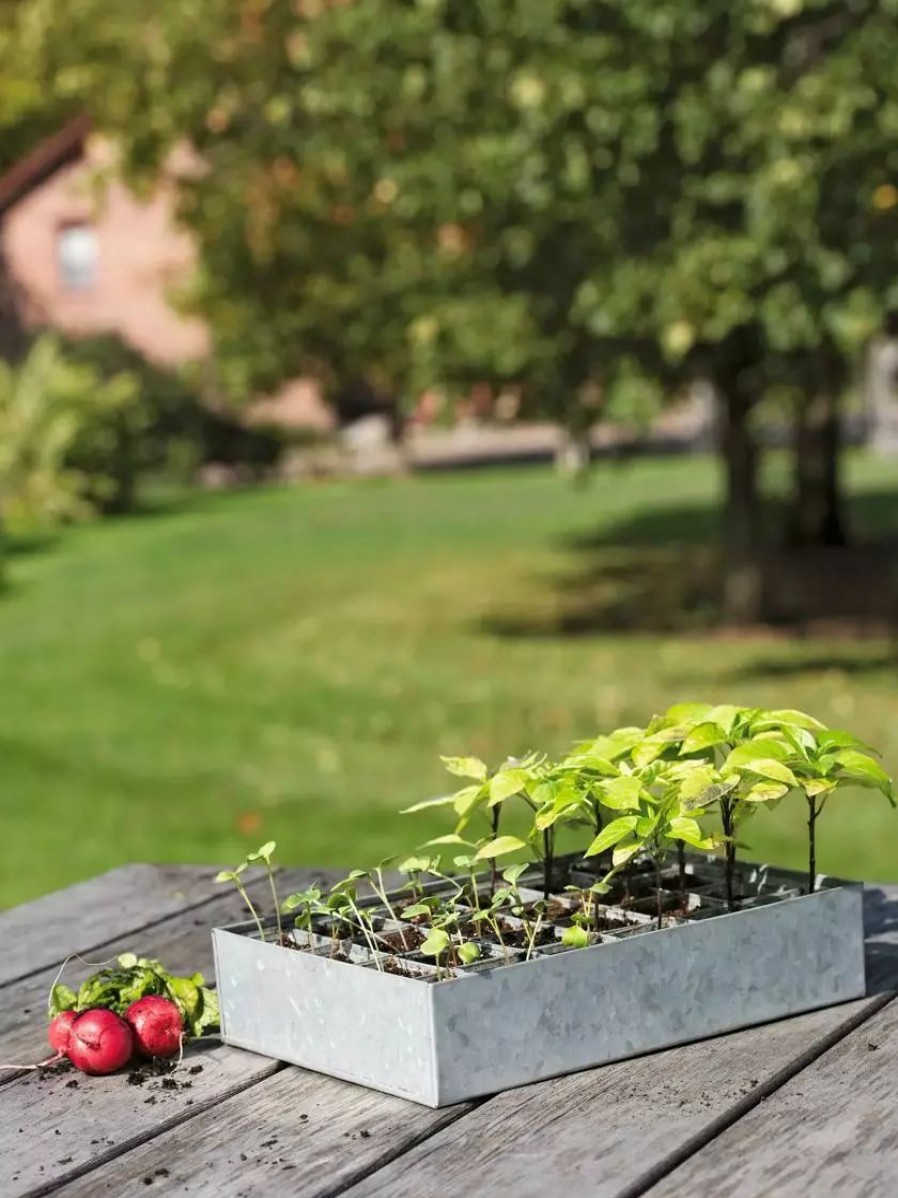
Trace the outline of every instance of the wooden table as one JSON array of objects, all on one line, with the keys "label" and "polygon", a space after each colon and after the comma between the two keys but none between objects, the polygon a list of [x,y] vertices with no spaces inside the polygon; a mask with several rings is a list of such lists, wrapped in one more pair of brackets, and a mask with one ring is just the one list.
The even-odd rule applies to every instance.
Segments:
[{"label": "wooden table", "polygon": [[[126,1074],[92,1080],[76,1074],[0,1073],[0,1196],[59,1194],[72,1198],[153,1193],[216,1196],[298,1195],[403,1198],[485,1195],[522,1198],[650,1196],[654,1198],[741,1198],[826,1195],[895,1198],[898,1187],[898,887],[867,887],[868,997],[855,1002],[436,1111],[223,1046],[195,1046],[176,1075],[190,1085],[168,1090],[160,1079],[130,1085]],[[35,1061],[45,1054],[44,1015],[47,992],[61,959],[76,950],[95,962],[127,950],[160,957],[170,969],[213,973],[209,929],[242,916],[237,898],[212,884],[213,869],[135,865],[0,914],[0,1060]],[[314,871],[286,871],[282,886],[309,885]]]}]

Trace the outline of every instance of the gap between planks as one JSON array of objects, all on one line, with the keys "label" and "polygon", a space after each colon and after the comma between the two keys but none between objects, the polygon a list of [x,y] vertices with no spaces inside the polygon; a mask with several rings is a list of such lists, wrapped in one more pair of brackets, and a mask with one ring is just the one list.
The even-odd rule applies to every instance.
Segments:
[{"label": "gap between planks", "polygon": [[197,1104],[188,1112],[182,1111],[140,1134],[116,1144],[115,1149],[99,1154],[67,1173],[58,1176],[39,1186],[23,1192],[20,1198],[42,1198],[81,1178],[165,1133],[216,1107],[222,1103],[249,1090],[285,1068],[285,1064],[281,1062],[272,1062],[271,1070],[267,1073],[234,1085],[203,1103]]},{"label": "gap between planks", "polygon": [[[128,936],[135,936],[202,908],[221,897],[223,890],[213,889],[202,898],[189,901],[175,910],[161,914],[148,921],[132,927],[128,927],[112,936],[107,936],[98,942],[78,949],[78,955],[84,957],[102,950],[106,945]],[[45,963],[15,976],[0,981],[0,990],[33,977],[53,967]],[[247,883],[246,888],[254,893],[258,888],[267,887],[267,878],[259,878]],[[199,880],[203,880],[208,868],[208,880],[211,886],[215,887],[213,867],[197,867],[201,871]],[[276,877],[291,873],[297,873],[301,870],[282,867],[275,871]],[[309,869],[305,871],[312,875],[312,880],[331,871]],[[59,963],[66,959],[65,955]]]},{"label": "gap between planks", "polygon": [[847,1037],[893,1002],[898,993],[882,993],[871,999],[869,1005],[828,1034],[802,1053],[711,1122],[698,1134],[690,1139],[631,1184],[621,1190],[617,1198],[640,1198],[661,1181],[710,1144],[751,1111],[770,1097],[805,1069],[838,1045]]},{"label": "gap between planks", "polygon": [[[236,893],[228,889],[221,889],[201,905],[177,911],[153,925],[157,930],[157,942],[147,948],[148,956],[159,956],[177,972],[189,973],[200,966],[209,978],[213,969],[210,932],[212,926],[230,923],[244,914],[225,913],[224,909],[239,900]],[[46,989],[24,997],[24,1003],[32,1008],[33,1013],[27,1024],[0,1027],[0,1059],[25,1060],[34,1050],[26,1047],[25,1029],[33,1021],[35,1028],[42,1025],[46,991],[57,973],[57,965],[44,967],[8,986],[4,992],[7,1010],[18,1001],[23,988],[35,988],[41,978]],[[106,940],[91,952],[98,951],[113,958],[118,953],[134,947],[134,938],[142,934],[140,930],[130,930]],[[208,941],[208,952],[198,952],[188,960],[185,953],[176,953],[174,965],[169,954],[173,944],[178,945],[191,936],[199,942]],[[314,878],[321,878],[324,871],[304,870],[284,870],[282,876],[291,885],[306,886]],[[29,1071],[21,1069],[0,1070],[0,1090],[26,1076]],[[198,910],[204,914],[218,912],[202,926],[195,929],[187,925],[197,922],[184,917],[196,916]],[[247,886],[255,894],[257,890],[267,894],[267,881],[257,878]],[[43,1047],[43,1030],[39,1039]]]}]

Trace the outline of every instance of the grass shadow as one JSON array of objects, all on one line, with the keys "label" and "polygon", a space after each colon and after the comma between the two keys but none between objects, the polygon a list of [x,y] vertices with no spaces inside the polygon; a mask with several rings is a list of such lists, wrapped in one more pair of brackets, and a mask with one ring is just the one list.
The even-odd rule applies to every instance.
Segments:
[{"label": "grass shadow", "polygon": [[833,648],[832,651],[788,659],[765,657],[760,657],[732,672],[731,677],[735,680],[750,680],[754,678],[793,678],[832,671],[851,677],[892,670],[898,666],[898,645],[893,644],[888,650],[867,654]]},{"label": "grass shadow", "polygon": [[[721,511],[716,505],[693,502],[642,508],[594,532],[564,535],[556,544],[571,560],[554,574],[534,576],[524,594],[483,616],[480,630],[499,637],[520,638],[582,637],[610,632],[640,634],[704,633],[723,628],[724,557],[720,547]],[[895,623],[889,595],[884,593],[881,613],[865,602],[872,588],[898,569],[898,495],[889,489],[857,495],[850,504],[849,521],[861,545],[861,556],[839,558],[840,549],[822,564],[822,611],[799,617],[783,614],[772,604],[769,624],[754,626],[754,632],[785,630],[808,636],[824,630],[823,624],[831,615],[840,633],[853,637],[873,633],[880,636]],[[821,572],[820,564],[777,549],[765,563],[765,585],[774,591]],[[771,546],[781,544],[785,512],[773,501],[764,508],[766,537]],[[841,667],[836,663],[808,664],[798,661],[758,664],[758,674]],[[888,654],[877,664],[844,658],[845,667],[860,672],[893,664]],[[852,579],[860,559],[864,574]],[[881,575],[876,574],[880,551],[883,563]]]}]

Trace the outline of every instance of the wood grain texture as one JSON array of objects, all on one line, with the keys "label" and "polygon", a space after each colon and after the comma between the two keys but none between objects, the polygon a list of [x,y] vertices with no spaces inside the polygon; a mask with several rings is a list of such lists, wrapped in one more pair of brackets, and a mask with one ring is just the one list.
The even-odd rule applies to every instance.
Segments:
[{"label": "wood grain texture", "polygon": [[593,1198],[615,1198],[635,1187],[646,1173],[684,1145],[710,1133],[716,1121],[779,1070],[866,1007],[872,1000],[862,1001],[568,1076],[497,1095],[444,1131],[348,1191],[352,1198],[464,1198],[473,1193],[514,1194],[516,1198],[545,1198],[549,1183],[553,1193],[587,1193]]},{"label": "wood grain texture", "polygon": [[[230,888],[216,887],[213,897],[203,904],[181,911],[140,932],[129,931],[99,946],[93,960],[106,960],[126,950],[158,958],[173,972],[202,972],[210,981],[214,976],[210,929],[244,919],[245,911],[238,895]],[[0,1006],[0,1062],[26,1062],[39,1060],[47,1055],[46,1032],[46,1005],[50,986],[58,971],[59,961],[50,967],[8,986],[3,990],[4,1001]],[[286,870],[279,878],[279,890],[282,894],[310,885],[313,879],[329,878],[322,870]],[[64,976],[68,983],[77,986],[93,969],[73,961]],[[261,879],[248,885],[250,892],[265,896],[267,884]],[[0,1071],[0,1088],[14,1080],[15,1073]]]},{"label": "wood grain texture", "polygon": [[[78,1080],[77,1092],[66,1087],[73,1076],[21,1077],[0,1088],[0,1195],[18,1198],[59,1192],[74,1198],[147,1192],[247,1198],[285,1194],[330,1198],[339,1193],[392,1198],[512,1193],[521,1198],[568,1190],[609,1198],[635,1198],[666,1172],[656,1198],[716,1197],[717,1172],[669,1194],[660,1188],[678,1181],[716,1147],[741,1144],[740,1130],[759,1119],[753,1142],[759,1159],[764,1149],[763,1119],[772,1104],[894,1012],[882,1040],[898,1042],[898,1004],[881,992],[858,1002],[508,1092],[483,1103],[436,1111],[234,1050],[217,1048],[192,1059],[204,1065],[190,1089],[174,1092],[128,1084],[125,1077]],[[129,948],[160,957],[174,969],[211,968],[210,927],[241,917],[236,895],[218,892],[211,899],[162,919],[137,937],[130,931],[103,943],[104,955]],[[873,888],[867,897],[868,973],[874,992],[898,986],[898,888]],[[43,1041],[43,1003],[53,970],[6,986],[0,1018],[0,1059],[37,1031]],[[896,1076],[894,1049],[872,1084],[879,1110],[887,1110],[887,1080]],[[825,1106],[837,1122],[847,1099],[821,1104],[819,1136],[826,1136]],[[281,881],[281,892],[309,884],[311,871],[292,872]],[[759,1187],[735,1195],[786,1193],[759,1171]],[[876,1139],[876,1119],[868,1136],[880,1153],[889,1151],[886,1130]],[[876,1186],[885,1172],[872,1163],[868,1175]],[[743,1165],[735,1154],[718,1176]],[[863,1073],[849,1093],[868,1083]],[[844,1190],[850,1196],[879,1190]],[[874,1059],[882,1048],[864,1050]]]},{"label": "wood grain texture", "polygon": [[[367,1178],[349,1191],[353,1198],[411,1198],[513,1192],[517,1198],[543,1198],[550,1183],[553,1192],[588,1193],[595,1198],[637,1194],[681,1154],[696,1150],[726,1123],[783,1081],[791,1068],[801,1069],[807,1058],[848,1031],[858,1019],[877,1011],[886,998],[878,996],[547,1082],[497,1096],[394,1163]],[[898,888],[880,888],[866,911],[870,972],[879,987],[898,984],[894,950],[898,943]],[[710,1193],[700,1186],[691,1190],[691,1198]]]},{"label": "wood grain texture", "polygon": [[347,1184],[405,1150],[415,1142],[457,1119],[468,1106],[433,1110],[303,1070],[289,1068],[129,1152],[59,1191],[66,1198],[117,1198],[140,1194],[189,1194],[193,1198],[269,1198],[288,1194],[293,1198],[319,1198],[340,1192]]},{"label": "wood grain texture", "polygon": [[129,931],[151,926],[154,922],[185,910],[213,896],[215,867],[168,866],[137,864],[116,869],[98,877],[0,913],[0,986],[62,960],[72,951],[86,952],[108,940]]},{"label": "wood grain texture", "polygon": [[[184,1078],[192,1083],[190,1089],[173,1091],[163,1088],[164,1078],[130,1086],[124,1073],[92,1079],[72,1072],[51,1076],[29,1075],[0,1090],[0,1192],[6,1198],[42,1194],[60,1182],[119,1154],[165,1127],[182,1121],[205,1106],[282,1068],[276,1062],[237,1050],[219,1046],[203,1052],[199,1047],[185,1055]],[[185,1070],[202,1064],[202,1072],[192,1076]],[[71,1081],[77,1082],[77,1089],[68,1087]]]},{"label": "wood grain texture", "polygon": [[[75,1073],[19,1074],[0,1087],[0,1195],[41,1193],[64,1178],[91,1168],[170,1125],[187,1119],[232,1093],[279,1070],[280,1064],[239,1050],[217,1047],[203,1051],[198,1044],[185,1059],[185,1067],[204,1066],[196,1076],[183,1072],[179,1076],[192,1082],[189,1089],[169,1091],[156,1080],[137,1087],[129,1084],[125,1074],[89,1079]],[[216,888],[213,899],[178,913],[139,934],[132,932],[103,946],[104,958],[126,949],[161,958],[172,970],[213,972],[210,928],[245,918],[240,898],[228,889]],[[6,987],[0,1022],[0,1060],[34,1060],[46,1055],[44,1002],[56,967]],[[279,881],[283,893],[327,877],[321,870],[286,870]],[[73,970],[75,980],[88,969]]]},{"label": "wood grain texture", "polygon": [[892,1003],[808,1067],[648,1192],[650,1198],[750,1198],[774,1194],[779,1198],[805,1198],[809,1195],[836,1195],[840,1198],[893,1198],[898,1190],[898,1002]]}]

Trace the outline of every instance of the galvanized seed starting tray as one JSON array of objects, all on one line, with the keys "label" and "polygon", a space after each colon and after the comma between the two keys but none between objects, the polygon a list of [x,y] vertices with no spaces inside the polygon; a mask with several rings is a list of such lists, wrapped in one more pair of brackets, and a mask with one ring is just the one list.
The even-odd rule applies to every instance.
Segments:
[{"label": "galvanized seed starting tray", "polygon": [[[360,903],[372,917],[372,932],[345,940],[327,934],[335,930],[316,919],[310,931],[290,931],[297,951],[260,938],[253,922],[213,931],[223,1039],[230,1044],[435,1107],[863,996],[865,988],[861,886],[821,877],[815,894],[803,894],[804,875],[740,862],[737,878],[740,910],[727,912],[722,863],[715,857],[688,854],[686,903],[682,904],[676,868],[663,874],[664,926],[656,928],[655,874],[636,870],[626,895],[619,886],[603,899],[591,946],[569,949],[560,938],[578,904],[564,885],[589,886],[608,869],[606,863],[568,858],[557,862],[548,912],[531,950],[514,943],[516,921],[507,915],[504,947],[484,937],[478,941],[482,957],[470,965],[436,965],[420,953],[421,927],[392,919],[376,898]],[[542,871],[535,869],[521,879],[523,900],[542,898]],[[390,894],[394,909],[409,902],[408,892]],[[429,894],[447,889],[438,883],[427,887]]]}]

